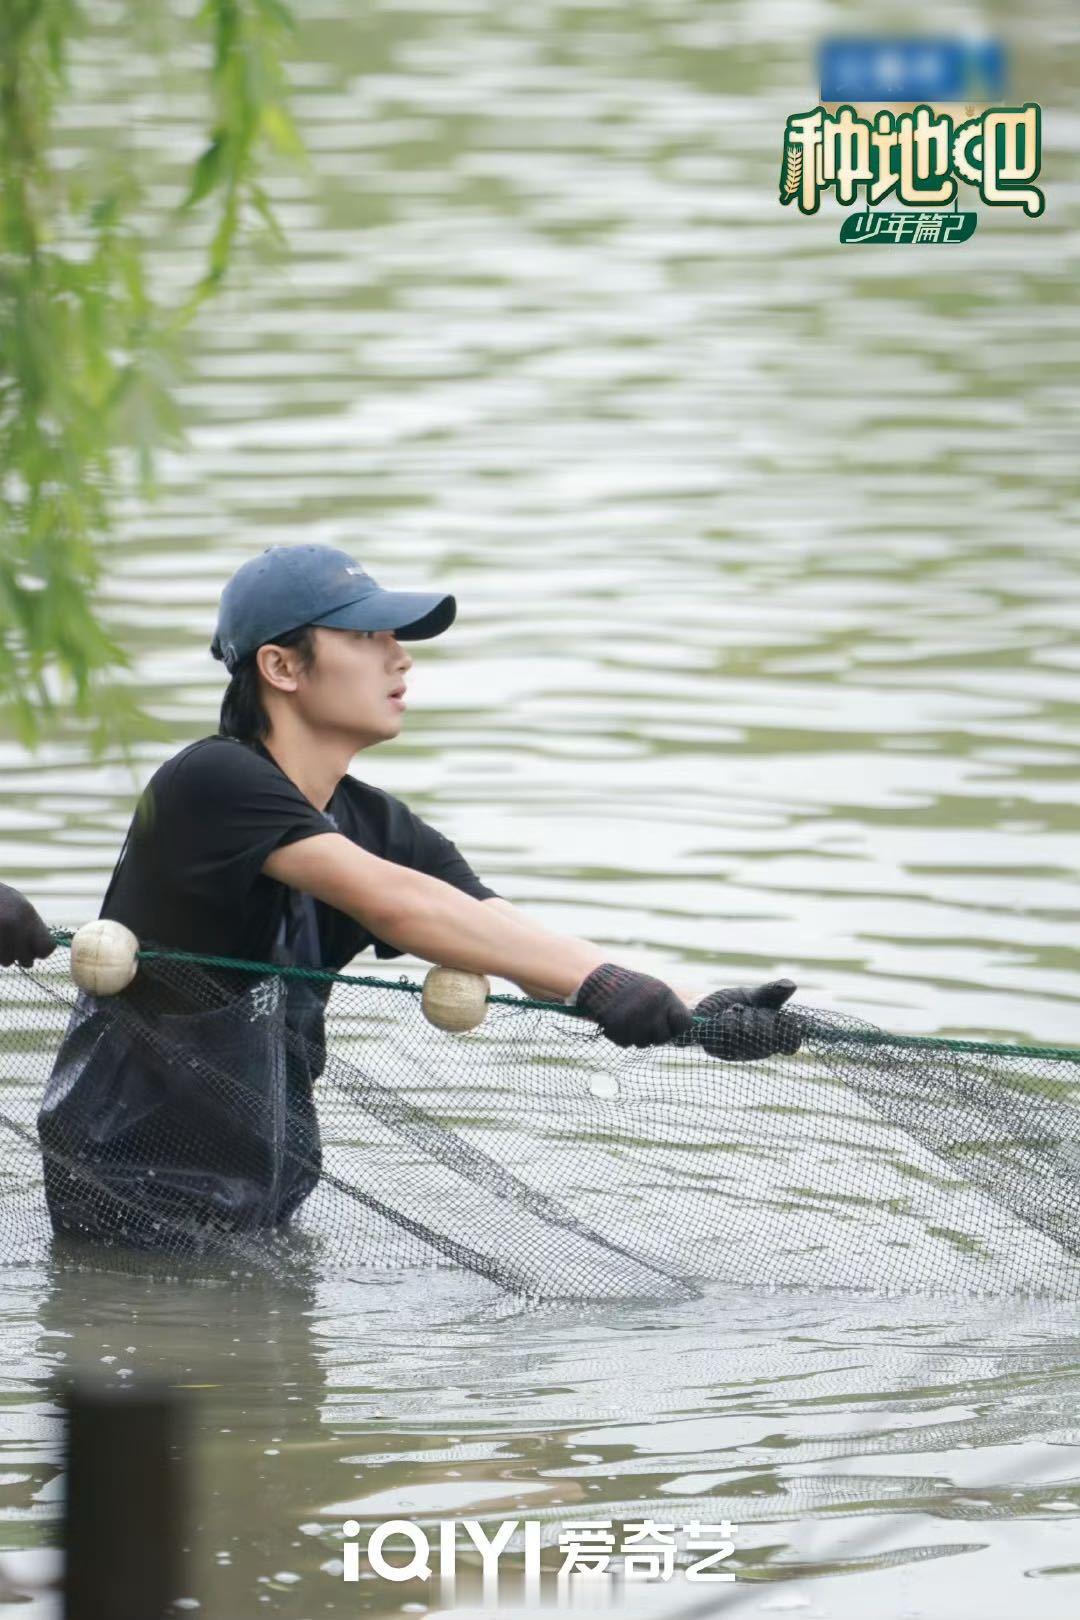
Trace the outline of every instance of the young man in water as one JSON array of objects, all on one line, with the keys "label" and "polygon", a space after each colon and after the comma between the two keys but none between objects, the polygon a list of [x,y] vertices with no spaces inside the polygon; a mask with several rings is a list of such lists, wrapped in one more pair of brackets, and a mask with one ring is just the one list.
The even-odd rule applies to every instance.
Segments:
[{"label": "young man in water", "polygon": [[[123,922],[144,943],[250,962],[274,961],[337,971],[370,944],[383,959],[409,952],[427,961],[509,979],[532,996],[575,1004],[618,1046],[646,1047],[686,1037],[693,1019],[684,999],[657,977],[612,962],[598,945],[543,928],[480,881],[454,844],[395,797],[348,774],[356,753],[398,736],[406,707],[406,678],[413,661],[404,643],[432,638],[450,627],[457,607],[449,594],[385,591],[346,554],[320,546],[273,547],[241,567],[224,589],[212,651],[230,673],[218,734],[185,747],[156,772],[143,796],[102,906],[102,916]],[[172,1082],[166,1069],[148,1086],[144,1058],[117,1060],[84,1033],[67,1037],[39,1121],[45,1146],[73,1136],[92,1141],[104,1163],[106,1135],[162,1101]],[[698,1004],[696,1014],[713,1018],[703,1044],[715,1056],[756,1058],[799,1045],[795,1019],[779,1010],[796,987],[784,980],[755,990],[718,990]],[[291,980],[289,1021],[319,1050],[323,998]],[[317,1158],[317,1131],[309,1098],[319,1065],[291,1077],[290,1107],[304,1113],[310,1158]],[[303,1177],[273,1212],[271,1223],[287,1217],[313,1184]],[[85,1230],[86,1220],[63,1213],[64,1188],[57,1182],[50,1199],[57,1224]],[[207,1127],[198,1152],[215,1157],[219,1133]],[[178,1119],[185,1106],[182,1081],[173,1098]]]}]

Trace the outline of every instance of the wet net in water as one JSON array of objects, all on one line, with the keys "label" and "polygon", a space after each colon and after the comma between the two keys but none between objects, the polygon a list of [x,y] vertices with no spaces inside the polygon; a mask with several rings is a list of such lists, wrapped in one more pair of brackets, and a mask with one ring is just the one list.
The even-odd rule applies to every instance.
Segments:
[{"label": "wet net in water", "polygon": [[798,1054],[748,1062],[711,1058],[697,1045],[623,1052],[585,1019],[514,997],[493,998],[481,1027],[464,1035],[437,1030],[422,1016],[418,984],[283,969],[227,970],[219,962],[144,951],[133,987],[112,998],[91,998],[72,984],[65,944],[35,970],[0,969],[0,1263],[31,1260],[58,1230],[116,1256],[148,1253],[182,1264],[225,1260],[245,1268],[285,1265],[296,1248],[339,1270],[448,1264],[468,1268],[506,1289],[547,1300],[687,1300],[706,1279],[750,1286],[1077,1296],[1080,1285],[1080,1053],[893,1036],[844,1016],[796,1008],[804,1039]]}]

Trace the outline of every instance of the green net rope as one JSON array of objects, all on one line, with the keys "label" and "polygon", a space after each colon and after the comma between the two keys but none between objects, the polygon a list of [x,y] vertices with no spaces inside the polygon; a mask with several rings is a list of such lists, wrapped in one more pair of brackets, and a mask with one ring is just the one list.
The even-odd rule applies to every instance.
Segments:
[{"label": "green net rope", "polygon": [[[392,980],[379,976],[328,972],[324,970],[295,966],[284,966],[251,960],[180,951],[140,948],[137,953],[139,961],[187,963],[199,967],[242,970],[266,976],[308,981],[314,983],[351,985],[420,996],[424,987],[404,974]],[[847,1037],[867,1044],[943,1050],[976,1055],[1023,1057],[1080,1063],[1080,1049],[976,1041],[940,1036],[897,1035],[868,1027]],[[553,1013],[582,1020],[587,1016],[578,1009],[559,1001],[554,1002],[507,994],[492,993],[486,999],[488,1004]],[[49,931],[56,945],[69,946],[74,933],[70,930],[54,929]]]}]

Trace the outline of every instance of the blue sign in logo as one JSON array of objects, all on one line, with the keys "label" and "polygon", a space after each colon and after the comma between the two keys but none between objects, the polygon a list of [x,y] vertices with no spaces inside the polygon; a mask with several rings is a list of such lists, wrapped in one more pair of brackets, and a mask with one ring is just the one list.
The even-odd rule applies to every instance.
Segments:
[{"label": "blue sign in logo", "polygon": [[821,102],[998,102],[1004,97],[1007,65],[1004,47],[996,39],[967,40],[944,37],[874,37],[844,36],[824,40],[819,48],[820,96]]}]

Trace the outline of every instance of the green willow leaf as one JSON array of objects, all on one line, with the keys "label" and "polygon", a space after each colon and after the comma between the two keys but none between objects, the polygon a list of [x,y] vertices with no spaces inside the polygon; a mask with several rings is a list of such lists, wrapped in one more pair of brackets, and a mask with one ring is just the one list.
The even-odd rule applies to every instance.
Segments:
[{"label": "green willow leaf", "polygon": [[220,183],[224,170],[224,162],[228,148],[229,136],[223,132],[215,135],[210,144],[201,155],[195,165],[189,189],[180,208],[186,211],[203,199]]},{"label": "green willow leaf", "polygon": [[[95,749],[160,732],[140,711],[135,688],[122,677],[128,660],[108,626],[99,591],[113,533],[112,512],[134,464],[140,493],[153,494],[156,451],[182,442],[183,430],[174,390],[186,360],[185,332],[201,306],[225,280],[241,240],[258,221],[279,245],[283,239],[259,173],[270,152],[301,160],[304,152],[289,114],[280,43],[294,31],[292,17],[280,0],[204,0],[194,26],[211,37],[209,132],[176,215],[195,215],[212,203],[204,274],[173,308],[160,307],[150,291],[140,219],[141,189],[134,154],[119,147],[89,169],[53,163],[53,132],[72,40],[94,25],[94,14],[73,0],[0,0],[0,468],[0,706],[16,736],[33,745],[50,729],[75,726]],[[164,40],[176,19],[156,0]],[[154,22],[140,11],[138,45]]]}]

